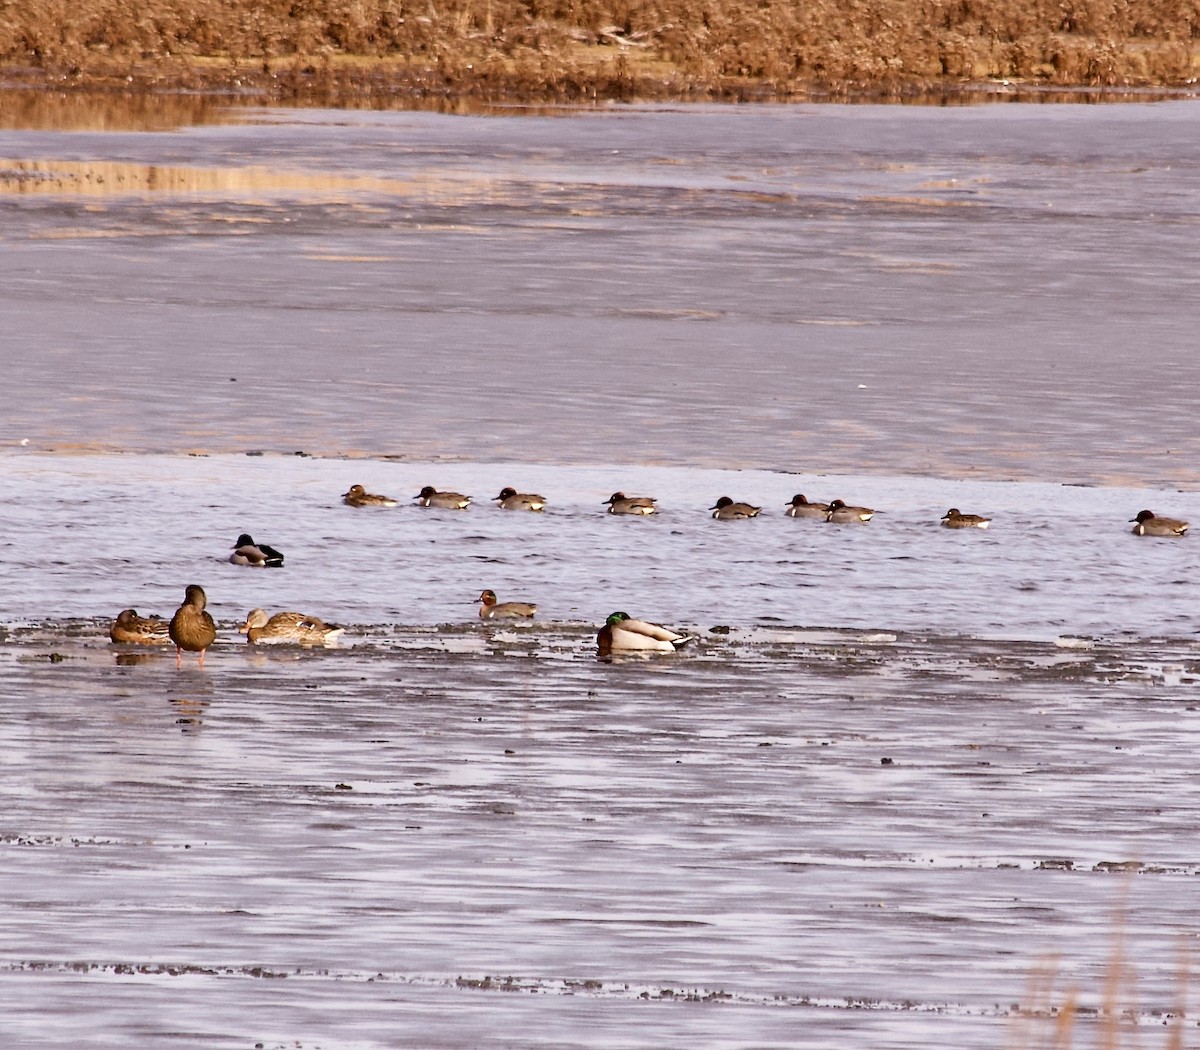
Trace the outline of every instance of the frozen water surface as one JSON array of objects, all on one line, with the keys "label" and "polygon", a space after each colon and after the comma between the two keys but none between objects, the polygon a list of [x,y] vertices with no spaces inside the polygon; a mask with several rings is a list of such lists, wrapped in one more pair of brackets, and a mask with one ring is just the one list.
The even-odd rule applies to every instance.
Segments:
[{"label": "frozen water surface", "polygon": [[[1163,1046],[1180,989],[1178,955],[1197,935],[1195,541],[1134,538],[1127,522],[1142,507],[1197,521],[1196,104],[1112,107],[631,109],[484,118],[405,113],[251,112],[235,123],[150,133],[7,131],[0,168],[0,313],[6,350],[0,517],[1,1034],[4,1047],[1021,1047],[1049,1045],[1048,1011],[1078,992],[1077,1045],[1100,1045],[1104,1003],[1127,1011],[1121,1045]],[[188,582],[203,583],[222,633],[204,664],[109,645],[106,627],[123,606],[169,617]],[[616,608],[697,632],[695,646],[674,658],[596,661],[595,627]],[[233,629],[251,607],[301,609],[348,626],[342,646],[318,651],[250,648]],[[789,520],[781,513],[794,492],[876,507],[863,528]],[[485,587],[540,604],[533,625],[483,625],[470,601]],[[280,571],[229,566],[228,548],[243,531],[286,552]],[[467,513],[420,510],[410,499],[425,483],[474,495]],[[659,497],[660,516],[608,517],[601,502],[616,489]],[[548,496],[544,515],[504,513],[489,502],[505,484]],[[707,511],[721,494],[763,505],[760,519],[720,524]],[[353,482],[400,499],[395,509],[348,509],[339,497]],[[993,516],[988,532],[940,529],[949,506]],[[1105,995],[1105,970],[1118,955],[1129,965],[1117,996]]]}]

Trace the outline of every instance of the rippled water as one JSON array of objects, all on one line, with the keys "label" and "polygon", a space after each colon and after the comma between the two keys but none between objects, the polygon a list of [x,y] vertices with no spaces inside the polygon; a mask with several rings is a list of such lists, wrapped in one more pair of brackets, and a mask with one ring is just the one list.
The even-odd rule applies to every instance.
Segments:
[{"label": "rippled water", "polygon": [[[1061,635],[1195,638],[1196,625],[1189,601],[1199,565],[1192,541],[1133,537],[1128,521],[1144,506],[1200,520],[1200,496],[1162,490],[896,477],[830,476],[629,466],[558,467],[535,464],[408,463],[285,456],[219,456],[11,454],[0,461],[8,500],[0,512],[0,619],[11,622],[108,615],[127,605],[169,616],[181,598],[183,582],[202,582],[215,614],[232,623],[254,606],[300,608],[346,623],[431,625],[471,621],[480,589],[538,603],[545,620],[592,623],[627,605],[645,616],[693,626],[831,626],[1051,642]],[[879,511],[870,525],[852,526],[786,518],[782,510],[795,492],[869,505]],[[235,539],[243,531],[284,551],[287,571],[249,573],[225,562]],[[608,515],[601,503],[616,489],[655,495],[661,512],[647,519]],[[427,483],[472,494],[476,503],[466,512],[425,510],[410,500]],[[544,494],[550,503],[543,514],[502,512],[491,499],[506,485]],[[754,521],[716,522],[708,511],[722,494],[764,507]],[[348,508],[340,497],[354,482],[401,500],[398,508]],[[952,504],[992,516],[989,530],[946,530],[938,520]]]},{"label": "rippled water", "polygon": [[[1178,948],[1195,944],[1197,674],[1194,541],[1134,538],[1127,522],[1142,506],[1197,521],[1194,354],[1197,188],[1193,104],[1118,107],[626,109],[537,117],[257,112],[244,123],[141,134],[11,132],[0,152],[0,313],[9,347],[0,511],[1,1030],[4,1046],[391,1047],[1048,1046],[1051,1010],[1079,991],[1078,1046],[1103,1045],[1102,1003],[1126,1008],[1144,1047],[1162,1045],[1179,990]],[[203,583],[222,631],[204,666],[108,645],[107,622],[123,606],[169,616],[188,582]],[[300,609],[348,625],[341,648],[312,652],[248,648],[233,627],[252,606]],[[595,626],[617,608],[697,632],[696,645],[676,658],[595,661]],[[878,508],[863,528],[785,519],[794,492]],[[534,625],[485,626],[471,603],[483,587],[540,604]],[[243,570],[224,560],[241,531],[285,551],[284,570]],[[461,515],[409,505],[423,484],[471,492],[477,504]],[[600,503],[615,489],[658,496],[659,517],[613,518]],[[489,502],[505,484],[547,495],[545,515],[502,513]],[[706,511],[721,494],[763,505],[756,521],[715,523]],[[396,509],[351,510],[339,500],[353,482],[400,498]],[[938,527],[950,505],[994,518],[986,533]],[[1117,1000],[1105,992],[1105,968],[1119,951],[1130,965]]]}]

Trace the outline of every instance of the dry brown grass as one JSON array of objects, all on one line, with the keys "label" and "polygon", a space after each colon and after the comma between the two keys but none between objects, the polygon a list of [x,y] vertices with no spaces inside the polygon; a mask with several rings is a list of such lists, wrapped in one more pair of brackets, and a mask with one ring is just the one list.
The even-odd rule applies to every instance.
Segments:
[{"label": "dry brown grass", "polygon": [[163,83],[187,87],[254,86],[275,95],[358,96],[397,91],[483,98],[796,98],[815,93],[896,95],[991,79],[1069,86],[1182,85],[1197,76],[1200,0],[611,0],[138,0],[0,0],[0,66],[23,81],[123,79],[141,85]]},{"label": "dry brown grass", "polygon": [[[1127,956],[1125,942],[1127,903],[1132,884],[1126,883],[1118,907],[1113,938],[1097,1007],[1084,1008],[1078,987],[1068,988],[1064,997],[1057,992],[1057,961],[1050,960],[1032,975],[1027,1001],[1029,1006],[1018,1014],[1013,1046],[1021,1050],[1083,1050],[1082,1020],[1094,1021],[1089,1030],[1095,1050],[1131,1050],[1144,1046],[1139,1018],[1143,1014],[1138,1002],[1137,975]],[[1184,1035],[1188,1022],[1188,994],[1191,978],[1190,955],[1185,941],[1180,943],[1177,961],[1176,1000],[1170,1011],[1156,1015],[1157,1021],[1166,1028],[1161,1043],[1150,1042],[1164,1050],[1184,1050]]]}]

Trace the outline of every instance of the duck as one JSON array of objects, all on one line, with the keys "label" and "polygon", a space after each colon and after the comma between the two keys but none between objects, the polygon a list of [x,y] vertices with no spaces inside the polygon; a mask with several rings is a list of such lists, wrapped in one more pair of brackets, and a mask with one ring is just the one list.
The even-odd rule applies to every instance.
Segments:
[{"label": "duck", "polygon": [[245,566],[262,567],[282,567],[284,562],[284,555],[274,548],[265,544],[256,544],[249,534],[241,534],[235,543],[232,554],[229,559],[232,564]]},{"label": "duck", "polygon": [[438,509],[450,509],[457,510],[466,509],[469,505],[472,497],[455,492],[444,491],[440,492],[432,486],[425,485],[417,496],[413,497],[421,507],[432,507]]},{"label": "duck", "polygon": [[110,627],[110,638],[113,643],[145,645],[169,644],[170,639],[168,622],[157,618],[140,616],[133,608],[121,610]]},{"label": "duck", "polygon": [[602,658],[610,656],[614,652],[676,652],[694,640],[694,636],[681,634],[659,625],[632,618],[626,612],[618,611],[610,614],[597,634],[597,655]]},{"label": "duck", "polygon": [[826,518],[828,522],[843,523],[867,523],[875,513],[874,509],[858,506],[848,506],[840,499],[834,499],[829,503]]},{"label": "duck", "polygon": [[239,628],[239,632],[247,634],[247,643],[260,644],[297,644],[303,646],[333,646],[346,629],[338,625],[327,623],[316,617],[292,611],[283,611],[270,616],[261,608],[255,608],[248,613],[244,624]]},{"label": "duck", "polygon": [[394,507],[398,505],[398,501],[390,497],[366,492],[362,484],[354,484],[342,497],[344,503],[353,507],[366,507],[370,506],[387,507]]},{"label": "duck", "polygon": [[181,655],[183,650],[199,653],[198,667],[204,667],[205,650],[216,640],[216,628],[213,618],[206,610],[207,598],[201,585],[191,584],[186,587],[184,600],[170,621],[168,632],[177,649],[177,668],[181,666]]},{"label": "duck", "polygon": [[546,503],[544,496],[528,493],[519,493],[511,487],[504,487],[497,497],[493,497],[493,501],[497,501],[500,508],[507,510],[522,510],[539,512],[543,510]]},{"label": "duck", "polygon": [[826,520],[829,508],[829,504],[819,503],[810,503],[804,494],[795,494],[785,508],[785,515],[790,517]]},{"label": "duck", "polygon": [[613,493],[603,504],[608,504],[608,513],[626,515],[649,515],[657,512],[656,499],[652,497],[634,496],[627,496],[622,492],[618,491]]},{"label": "duck", "polygon": [[761,508],[742,502],[736,502],[727,496],[721,496],[709,510],[712,511],[712,517],[717,520],[729,520],[754,518],[760,513]]},{"label": "duck", "polygon": [[957,508],[950,508],[941,519],[941,523],[944,527],[957,529],[962,528],[974,528],[987,529],[992,519],[974,514],[964,514]]},{"label": "duck", "polygon": [[504,618],[531,618],[536,614],[537,604],[516,601],[499,603],[495,591],[486,588],[475,601],[481,604],[479,615],[481,619]]},{"label": "duck", "polygon": [[1135,524],[1131,532],[1136,535],[1142,535],[1168,537],[1181,537],[1185,535],[1189,527],[1189,523],[1184,520],[1158,516],[1147,508],[1138,512],[1134,519],[1129,520]]}]

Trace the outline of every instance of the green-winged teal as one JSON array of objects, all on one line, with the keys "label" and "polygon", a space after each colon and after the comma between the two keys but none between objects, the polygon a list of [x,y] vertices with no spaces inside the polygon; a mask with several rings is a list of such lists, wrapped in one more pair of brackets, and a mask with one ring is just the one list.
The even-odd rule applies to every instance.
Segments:
[{"label": "green-winged teal", "polygon": [[474,602],[480,603],[479,615],[481,619],[504,618],[529,618],[535,615],[537,608],[536,604],[515,601],[500,603],[494,591],[486,588]]},{"label": "green-winged teal", "polygon": [[631,515],[649,515],[657,512],[656,498],[640,496],[628,496],[619,491],[614,493],[603,503],[608,505],[610,514]]},{"label": "green-winged teal", "polygon": [[1138,535],[1169,537],[1181,537],[1185,535],[1189,527],[1189,523],[1184,520],[1158,516],[1151,511],[1144,509],[1137,514],[1135,518],[1129,520],[1134,523],[1132,533]]},{"label": "green-winged teal", "polygon": [[829,505],[824,503],[810,503],[803,494],[796,494],[785,508],[785,514],[790,517],[823,520],[827,519]]},{"label": "green-winged teal", "polygon": [[761,508],[742,502],[736,502],[727,496],[721,496],[709,510],[712,511],[712,517],[717,520],[730,520],[754,518],[759,515]]},{"label": "green-winged teal", "polygon": [[545,497],[536,494],[526,493],[519,493],[511,487],[506,487],[492,500],[497,502],[499,507],[506,510],[542,511],[546,503]]},{"label": "green-winged teal", "polygon": [[950,508],[941,519],[941,523],[944,527],[956,529],[969,528],[987,529],[992,519],[974,514],[964,514],[957,508]]},{"label": "green-winged teal", "polygon": [[874,509],[858,506],[849,506],[839,499],[834,499],[829,503],[826,517],[827,521],[838,523],[867,523],[875,513]]},{"label": "green-winged teal", "polygon": [[344,503],[353,507],[394,507],[398,505],[398,501],[390,497],[366,492],[363,486],[355,483],[342,497]]},{"label": "green-winged teal", "polygon": [[428,508],[460,510],[465,509],[469,506],[472,497],[455,492],[445,491],[440,492],[433,487],[428,485],[423,487],[419,494],[414,498],[419,506]]}]

